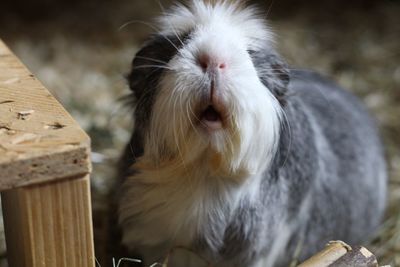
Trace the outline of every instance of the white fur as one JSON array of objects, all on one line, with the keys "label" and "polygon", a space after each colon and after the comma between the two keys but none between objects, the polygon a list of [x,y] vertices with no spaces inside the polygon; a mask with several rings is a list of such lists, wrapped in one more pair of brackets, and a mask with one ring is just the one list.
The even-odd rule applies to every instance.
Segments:
[{"label": "white fur", "polygon": [[[207,3],[201,0],[192,0],[188,7],[184,5],[180,4],[175,5],[172,11],[159,18],[161,33],[168,35],[177,33],[180,34],[188,32],[195,28],[206,28],[211,29],[216,26],[225,24],[230,26],[224,29],[235,28],[239,35],[236,35],[235,38],[245,39],[250,48],[253,48],[265,45],[265,41],[273,42],[273,33],[268,27],[265,21],[257,13],[257,9],[250,7],[242,8],[240,1],[234,1],[220,0],[213,4]],[[222,32],[222,35],[216,35],[225,38],[225,32]]]},{"label": "white fur", "polygon": [[[278,143],[281,112],[278,102],[260,81],[247,50],[271,42],[271,35],[263,21],[257,18],[252,9],[240,9],[237,5],[224,2],[212,5],[195,0],[189,8],[180,5],[175,8],[173,13],[160,18],[163,34],[172,34],[192,31],[192,38],[168,64],[169,71],[162,78],[160,91],[155,100],[148,134],[145,139],[144,154],[133,167],[140,172],[129,178],[124,185],[125,191],[120,203],[121,214],[120,219],[123,229],[123,241],[129,248],[137,245],[152,246],[162,245],[166,242],[178,246],[188,246],[211,218],[228,221],[239,200],[245,195],[256,200],[262,173],[270,164]],[[193,108],[199,101],[199,90],[204,73],[196,61],[196,53],[205,53],[224,62],[227,66],[220,78],[219,90],[229,113],[229,126],[219,131],[207,132],[196,125]]]}]

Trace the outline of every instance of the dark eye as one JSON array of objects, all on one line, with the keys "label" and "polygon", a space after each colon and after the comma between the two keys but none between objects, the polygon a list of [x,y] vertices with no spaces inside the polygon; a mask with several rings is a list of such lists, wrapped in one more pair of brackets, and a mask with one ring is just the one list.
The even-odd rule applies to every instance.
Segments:
[{"label": "dark eye", "polygon": [[256,52],[256,51],[251,49],[247,49],[248,54],[251,56],[253,56]]}]

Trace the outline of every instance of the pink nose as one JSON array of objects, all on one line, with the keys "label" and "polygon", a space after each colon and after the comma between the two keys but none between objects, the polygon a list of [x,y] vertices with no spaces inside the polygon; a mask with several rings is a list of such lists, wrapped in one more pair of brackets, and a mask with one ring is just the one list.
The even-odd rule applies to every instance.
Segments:
[{"label": "pink nose", "polygon": [[218,69],[222,70],[226,68],[226,63],[222,61],[212,57],[206,54],[203,54],[198,57],[198,63],[203,70],[204,72],[211,68],[212,69]]}]

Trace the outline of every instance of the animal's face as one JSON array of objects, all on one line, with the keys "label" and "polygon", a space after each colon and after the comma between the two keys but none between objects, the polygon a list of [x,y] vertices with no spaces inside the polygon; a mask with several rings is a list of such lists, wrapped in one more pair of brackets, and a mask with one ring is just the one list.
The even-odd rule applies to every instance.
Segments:
[{"label": "animal's face", "polygon": [[234,4],[223,1],[212,3],[195,1],[188,7],[178,5],[160,19],[161,28],[136,56],[133,62],[133,69],[129,79],[137,101],[136,114],[136,126],[143,137],[145,162],[153,163],[155,167],[165,164],[174,164],[178,167],[206,164],[210,172],[220,176],[245,175],[262,171],[271,160],[277,145],[280,126],[281,107],[278,98],[283,95],[287,80],[287,72],[271,47],[271,33],[251,8],[242,8],[239,3]]}]

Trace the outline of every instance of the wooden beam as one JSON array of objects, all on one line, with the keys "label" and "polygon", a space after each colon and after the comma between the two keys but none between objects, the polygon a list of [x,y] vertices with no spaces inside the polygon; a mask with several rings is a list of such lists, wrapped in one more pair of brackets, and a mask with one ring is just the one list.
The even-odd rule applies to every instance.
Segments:
[{"label": "wooden beam", "polygon": [[24,66],[0,40],[0,183],[9,267],[95,267],[89,177],[91,169],[90,158],[90,139],[68,113],[43,86]]},{"label": "wooden beam", "polygon": [[90,153],[90,139],[62,106],[26,68],[0,40],[0,191],[26,185],[54,180],[89,173],[91,168],[89,157]]},{"label": "wooden beam", "polygon": [[4,222],[8,253],[8,259],[10,267],[94,267],[94,247],[93,240],[89,176],[81,178],[76,178],[39,185],[35,185],[6,191],[2,193],[2,203],[4,214]]}]

